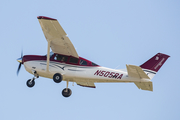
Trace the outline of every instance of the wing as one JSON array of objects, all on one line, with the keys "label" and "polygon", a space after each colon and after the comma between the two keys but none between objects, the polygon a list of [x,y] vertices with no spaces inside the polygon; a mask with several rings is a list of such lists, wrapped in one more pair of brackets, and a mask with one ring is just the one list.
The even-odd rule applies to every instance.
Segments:
[{"label": "wing", "polygon": [[50,42],[50,46],[53,52],[55,53],[71,56],[75,56],[73,57],[79,58],[79,57],[74,47],[69,38],[68,38],[66,33],[61,26],[57,20],[55,19],[42,16],[38,16],[37,18],[38,18],[40,24],[46,39],[48,41],[48,45]]}]

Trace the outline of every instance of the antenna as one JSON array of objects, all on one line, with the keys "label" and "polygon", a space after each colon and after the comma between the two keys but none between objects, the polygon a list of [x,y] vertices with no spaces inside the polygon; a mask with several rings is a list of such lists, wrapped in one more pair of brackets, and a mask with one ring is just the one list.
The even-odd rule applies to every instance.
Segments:
[{"label": "antenna", "polygon": [[117,69],[120,65],[118,65],[118,66],[113,69]]}]

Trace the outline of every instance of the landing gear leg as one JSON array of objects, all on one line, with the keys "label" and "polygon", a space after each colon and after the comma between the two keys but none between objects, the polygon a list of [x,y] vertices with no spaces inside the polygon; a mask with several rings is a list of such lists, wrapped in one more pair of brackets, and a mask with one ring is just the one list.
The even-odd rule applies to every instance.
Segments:
[{"label": "landing gear leg", "polygon": [[72,93],[71,89],[68,88],[69,81],[67,81],[67,87],[66,88],[62,90],[62,95],[65,97],[69,97]]},{"label": "landing gear leg", "polygon": [[67,81],[66,90],[67,93],[68,91],[68,89],[69,81]]},{"label": "landing gear leg", "polygon": [[39,76],[36,71],[33,71],[34,76],[31,80],[30,78],[26,83],[27,86],[31,88],[32,87],[35,85],[35,79],[39,78]]}]

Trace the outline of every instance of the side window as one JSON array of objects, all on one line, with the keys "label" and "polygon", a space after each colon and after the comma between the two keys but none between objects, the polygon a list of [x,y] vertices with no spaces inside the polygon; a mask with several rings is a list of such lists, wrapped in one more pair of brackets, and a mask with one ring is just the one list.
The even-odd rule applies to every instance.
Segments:
[{"label": "side window", "polygon": [[67,62],[68,58],[69,57],[61,55],[55,54],[57,55],[53,58],[56,60],[63,62]]},{"label": "side window", "polygon": [[71,63],[77,64],[78,62],[78,58],[71,57],[69,61]]},{"label": "side window", "polygon": [[98,65],[92,62],[92,66],[98,66]]},{"label": "side window", "polygon": [[87,65],[87,62],[84,60],[80,60],[80,65]]}]

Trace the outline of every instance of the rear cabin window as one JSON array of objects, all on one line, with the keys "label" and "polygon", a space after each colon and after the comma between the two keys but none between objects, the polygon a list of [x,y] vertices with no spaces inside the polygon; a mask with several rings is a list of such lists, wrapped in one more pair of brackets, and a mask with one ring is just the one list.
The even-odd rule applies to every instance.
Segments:
[{"label": "rear cabin window", "polygon": [[98,65],[92,62],[92,66],[98,66]]},{"label": "rear cabin window", "polygon": [[84,60],[80,60],[80,65],[87,65],[87,62]]},{"label": "rear cabin window", "polygon": [[71,63],[78,64],[78,58],[71,57],[69,61]]},{"label": "rear cabin window", "polygon": [[69,57],[61,55],[55,54],[57,55],[53,58],[56,60],[62,62],[67,62],[68,58]]}]

